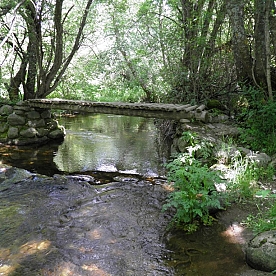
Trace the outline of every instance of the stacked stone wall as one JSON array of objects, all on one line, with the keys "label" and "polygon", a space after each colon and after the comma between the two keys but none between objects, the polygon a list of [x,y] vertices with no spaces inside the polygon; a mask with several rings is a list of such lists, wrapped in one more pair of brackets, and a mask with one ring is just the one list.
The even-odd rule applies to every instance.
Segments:
[{"label": "stacked stone wall", "polygon": [[30,107],[24,102],[20,102],[15,105],[0,105],[0,143],[8,144],[13,145],[19,145],[42,144],[46,143],[52,140],[63,140],[65,135],[65,129],[61,126],[60,126],[51,113],[51,111],[47,109],[35,108]]}]

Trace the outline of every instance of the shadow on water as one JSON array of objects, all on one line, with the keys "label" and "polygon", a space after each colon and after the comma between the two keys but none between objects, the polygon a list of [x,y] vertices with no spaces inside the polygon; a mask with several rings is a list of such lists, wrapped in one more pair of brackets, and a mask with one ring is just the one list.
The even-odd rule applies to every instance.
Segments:
[{"label": "shadow on water", "polygon": [[167,248],[170,252],[166,255],[167,265],[174,268],[174,275],[179,276],[183,275],[188,276],[206,276],[217,275],[221,276],[226,275],[238,275],[248,269],[240,242],[233,236],[231,241],[226,233],[227,231],[224,225],[218,223],[211,226],[206,226],[198,230],[198,232],[191,234],[184,234],[181,232],[176,231],[171,234],[166,242]]},{"label": "shadow on water", "polygon": [[57,167],[53,160],[54,156],[57,151],[60,144],[55,143],[39,146],[35,145],[31,146],[19,146],[21,147],[5,145],[0,146],[1,163],[20,168],[25,169],[31,172],[51,176],[58,173],[62,173]]},{"label": "shadow on water", "polygon": [[[239,242],[229,242],[225,235],[225,225],[217,224],[212,227],[205,227],[193,235],[187,235],[180,232],[167,233],[166,227],[170,219],[169,215],[161,211],[168,193],[168,185],[162,176],[165,174],[163,165],[167,157],[161,154],[165,151],[156,147],[156,126],[153,120],[131,117],[102,115],[82,116],[71,118],[61,118],[60,122],[67,130],[67,135],[63,143],[30,148],[26,147],[0,147],[2,163],[27,170],[31,172],[2,166],[0,174],[0,275],[19,276],[58,275],[112,275],[116,276],[139,275],[159,276],[164,275],[186,276],[241,275],[236,273],[247,269]],[[170,137],[159,137],[159,141],[168,139]],[[39,173],[47,176],[32,174]]]}]

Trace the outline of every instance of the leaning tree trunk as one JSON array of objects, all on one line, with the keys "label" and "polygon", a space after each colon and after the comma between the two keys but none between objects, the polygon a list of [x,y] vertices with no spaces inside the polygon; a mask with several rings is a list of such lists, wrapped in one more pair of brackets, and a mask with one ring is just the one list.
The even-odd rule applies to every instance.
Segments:
[{"label": "leaning tree trunk", "polygon": [[11,101],[18,101],[20,97],[20,86],[25,75],[26,69],[26,64],[24,60],[21,63],[20,67],[15,76],[14,76],[10,78],[10,82],[9,84],[5,84],[7,90]]}]

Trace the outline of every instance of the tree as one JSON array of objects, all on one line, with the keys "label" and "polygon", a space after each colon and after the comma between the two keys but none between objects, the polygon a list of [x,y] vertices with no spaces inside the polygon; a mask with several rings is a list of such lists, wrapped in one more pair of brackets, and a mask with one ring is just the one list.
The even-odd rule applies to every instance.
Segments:
[{"label": "tree", "polygon": [[176,30],[175,40],[177,41],[179,46],[178,55],[172,67],[172,91],[171,96],[177,100],[185,102],[189,101],[200,102],[216,96],[222,91],[223,92],[234,84],[233,64],[230,55],[230,41],[228,29],[225,21],[226,9],[225,1],[208,0],[195,1],[191,0],[170,1],[170,5],[175,15],[174,23]]},{"label": "tree", "polygon": [[252,60],[249,43],[248,42],[248,34],[246,34],[244,23],[245,22],[244,13],[244,1],[238,0],[233,0],[228,2],[228,6],[227,8],[231,26],[232,36],[231,42],[236,66],[236,72],[238,77],[240,81],[245,82],[249,82],[252,78]]},{"label": "tree", "polygon": [[[19,100],[20,86],[22,85],[24,93],[24,99],[40,98],[44,98],[54,91],[58,85],[62,77],[80,46],[84,38],[84,28],[87,22],[88,16],[93,0],[87,0],[82,9],[81,15],[74,27],[70,29],[70,13],[73,13],[74,5],[70,6],[63,0],[42,0],[36,1],[24,0],[17,4],[16,1],[6,1],[0,5],[0,15],[2,19],[1,31],[4,35],[1,38],[3,46],[5,45],[6,49],[12,51],[14,57],[11,68],[11,75],[9,84],[6,84],[9,94],[10,100]],[[13,18],[13,25],[6,23],[5,18]],[[16,24],[16,17],[19,18]]]},{"label": "tree", "polygon": [[[239,82],[247,85],[251,85],[263,91],[263,98],[273,100],[273,96],[272,91],[276,89],[276,71],[271,62],[275,55],[276,51],[276,34],[274,28],[276,27],[275,10],[275,2],[270,0],[261,0],[249,1],[233,0],[228,2],[228,12],[232,33],[232,47],[236,64],[237,78]],[[251,11],[245,17],[245,11],[246,9]],[[252,21],[254,26],[250,28],[250,21]]]}]

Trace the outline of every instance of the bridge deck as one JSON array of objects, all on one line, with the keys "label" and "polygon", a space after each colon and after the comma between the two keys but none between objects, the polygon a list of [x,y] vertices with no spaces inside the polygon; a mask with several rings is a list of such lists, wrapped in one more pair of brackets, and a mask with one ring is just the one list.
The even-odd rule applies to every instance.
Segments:
[{"label": "bridge deck", "polygon": [[177,120],[182,119],[189,119],[194,118],[201,121],[206,122],[208,121],[208,112],[204,110],[206,106],[202,105],[198,106],[198,105],[191,106],[190,104],[185,105],[175,104],[146,103],[135,103],[113,102],[103,102],[81,101],[72,100],[54,99],[32,99],[27,101],[27,104],[32,107],[48,109],[57,109],[75,111],[79,112],[98,113],[115,114],[120,115],[135,116]]}]

